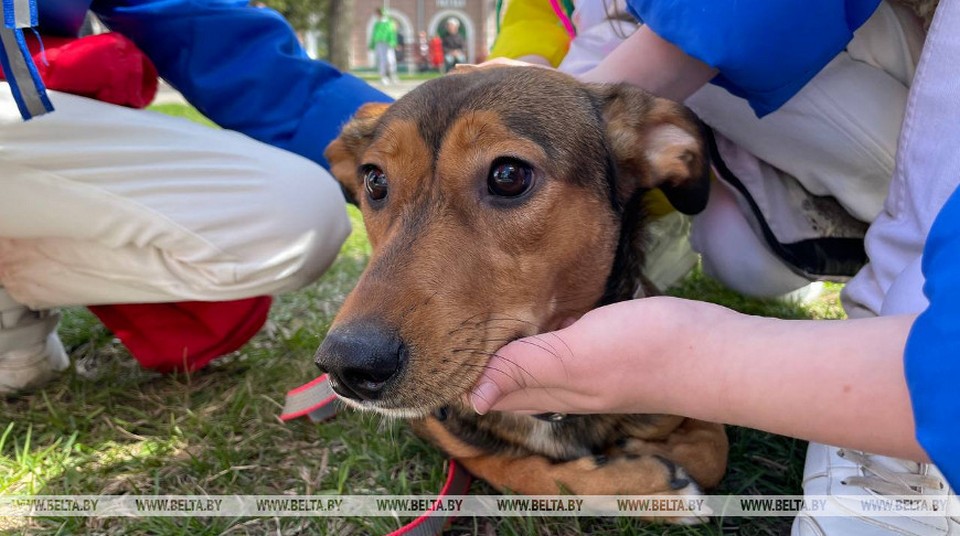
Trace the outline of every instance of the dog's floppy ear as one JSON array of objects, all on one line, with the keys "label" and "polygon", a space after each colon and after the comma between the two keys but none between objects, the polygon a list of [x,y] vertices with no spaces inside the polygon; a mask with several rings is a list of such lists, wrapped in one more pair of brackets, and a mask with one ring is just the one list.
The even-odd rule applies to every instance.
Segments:
[{"label": "dog's floppy ear", "polygon": [[330,165],[331,172],[340,184],[347,201],[356,205],[361,184],[358,175],[359,158],[370,142],[372,138],[380,117],[391,105],[384,103],[368,103],[361,106],[350,121],[344,125],[339,136],[326,147],[324,154]]},{"label": "dog's floppy ear", "polygon": [[615,159],[618,173],[617,195],[624,203],[640,188],[660,188],[675,209],[687,214],[697,214],[705,208],[709,192],[709,166],[704,127],[691,111],[681,104],[654,96],[638,88],[624,84],[593,87],[600,100],[607,138]]}]

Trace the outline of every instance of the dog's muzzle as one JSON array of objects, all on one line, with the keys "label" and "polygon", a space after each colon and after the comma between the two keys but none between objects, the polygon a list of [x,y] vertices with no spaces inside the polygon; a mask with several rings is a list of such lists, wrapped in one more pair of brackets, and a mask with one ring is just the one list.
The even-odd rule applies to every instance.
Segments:
[{"label": "dog's muzzle", "polygon": [[378,400],[392,379],[398,376],[408,360],[408,349],[396,331],[387,327],[376,321],[356,321],[330,330],[317,352],[315,362],[320,369],[330,375],[332,389],[340,396],[358,401],[367,401]]}]

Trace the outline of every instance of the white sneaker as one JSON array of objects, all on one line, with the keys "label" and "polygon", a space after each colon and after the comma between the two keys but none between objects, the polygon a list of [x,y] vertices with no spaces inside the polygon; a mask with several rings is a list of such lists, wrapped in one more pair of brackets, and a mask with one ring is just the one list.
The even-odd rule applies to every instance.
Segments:
[{"label": "white sneaker", "polygon": [[34,311],[13,300],[2,286],[0,288],[0,397],[8,396],[41,385],[69,366],[69,360],[56,331],[60,315],[55,310]]},{"label": "white sneaker", "polygon": [[[810,443],[805,464],[803,488],[805,496],[831,496],[835,502],[834,507],[846,510],[845,503],[850,505],[850,516],[818,516],[811,512],[801,512],[795,520],[792,529],[792,536],[833,535],[849,536],[870,535],[960,535],[960,501],[935,466],[871,454],[814,443]],[[867,517],[856,506],[864,496],[881,497],[886,495],[911,496],[946,499],[948,506],[942,517],[904,515]]]},{"label": "white sneaker", "polygon": [[782,302],[800,305],[808,305],[817,299],[823,294],[825,287],[824,282],[816,281],[791,292],[782,295],[776,298]]},{"label": "white sneaker", "polygon": [[676,211],[651,220],[646,227],[647,238],[643,271],[644,276],[655,285],[658,290],[665,291],[677,283],[695,267],[700,256],[693,250],[689,240],[691,218]]}]

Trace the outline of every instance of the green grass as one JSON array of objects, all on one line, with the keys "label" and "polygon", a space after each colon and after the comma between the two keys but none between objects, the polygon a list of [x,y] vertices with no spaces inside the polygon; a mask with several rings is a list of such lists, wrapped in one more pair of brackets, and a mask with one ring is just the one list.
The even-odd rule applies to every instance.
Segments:
[{"label": "green grass", "polygon": [[[0,404],[0,494],[433,494],[441,488],[445,459],[435,449],[415,437],[403,423],[347,411],[331,422],[317,426],[302,419],[285,425],[277,419],[286,391],[316,376],[311,358],[338,307],[363,268],[370,251],[357,211],[350,209],[354,230],[333,267],[315,285],[277,299],[267,328],[242,349],[191,375],[159,375],[141,371],[124,349],[85,309],[68,309],[59,331],[77,366],[44,390]],[[383,534],[399,526],[388,518],[345,519],[311,518],[141,518],[0,518],[1,534],[145,534],[168,535],[261,534]],[[470,518],[457,521],[449,534],[553,535],[780,534],[790,526],[789,518],[717,519],[695,528],[652,526],[628,519],[524,518]],[[799,493],[804,443],[752,430],[731,428],[731,466],[720,493],[794,494]],[[839,318],[842,314],[837,299],[838,285],[809,307],[745,299],[696,272],[676,291],[677,295],[718,302],[742,311],[791,318]],[[183,106],[167,105],[160,111],[194,119],[200,115]],[[474,482],[472,493],[493,493],[486,485]]]},{"label": "green grass", "polygon": [[186,119],[215,128],[215,124],[203,115],[193,107],[175,103],[165,103],[163,104],[157,104],[150,106],[151,110],[172,116]]},{"label": "green grass", "polygon": [[[398,72],[398,78],[402,81],[425,81],[440,77],[441,73],[434,71],[407,73],[402,67]],[[366,81],[379,81],[380,77],[378,73],[375,69],[365,70],[358,69],[350,72],[354,75]]]}]

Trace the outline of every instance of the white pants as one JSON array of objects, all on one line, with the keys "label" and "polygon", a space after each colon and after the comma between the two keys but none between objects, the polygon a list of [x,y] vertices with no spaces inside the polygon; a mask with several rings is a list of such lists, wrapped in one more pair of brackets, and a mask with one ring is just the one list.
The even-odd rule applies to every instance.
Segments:
[{"label": "white pants", "polygon": [[387,77],[392,78],[396,76],[397,70],[396,51],[390,47],[388,43],[381,42],[375,44],[375,53],[378,67],[379,75],[383,78]]},{"label": "white pants", "polygon": [[937,215],[949,197],[960,184],[960,68],[957,63],[960,53],[960,0],[943,0],[940,4],[927,38],[910,93],[899,143],[899,151],[890,191],[882,211],[866,234],[866,247],[870,262],[846,286],[841,297],[848,316],[855,318],[882,314],[919,313],[928,304],[922,293],[923,277],[920,268],[920,260],[926,238]]},{"label": "white pants", "polygon": [[[923,29],[912,13],[898,5],[881,3],[874,14],[857,32],[845,51],[833,60],[796,95],[775,112],[759,120],[744,101],[715,86],[706,86],[686,102],[701,118],[731,143],[724,155],[727,166],[740,178],[753,178],[763,184],[768,195],[759,200],[771,227],[778,236],[799,241],[789,219],[797,217],[793,207],[763,206],[763,199],[790,198],[784,180],[793,180],[813,195],[834,197],[846,211],[862,222],[873,222],[881,211],[893,173],[897,143],[909,90],[923,42]],[[810,283],[773,254],[761,235],[746,203],[729,189],[714,188],[706,211],[695,218],[690,242],[702,255],[705,271],[741,293],[765,298],[784,294]],[[723,150],[725,140],[717,140]]]},{"label": "white pants", "polygon": [[17,301],[34,308],[95,304],[230,300],[296,289],[315,280],[332,262],[350,229],[343,198],[336,181],[316,163],[233,132],[214,129],[154,112],[128,109],[62,93],[50,92],[56,111],[23,123],[5,82],[0,85],[0,282]]}]

